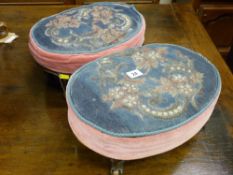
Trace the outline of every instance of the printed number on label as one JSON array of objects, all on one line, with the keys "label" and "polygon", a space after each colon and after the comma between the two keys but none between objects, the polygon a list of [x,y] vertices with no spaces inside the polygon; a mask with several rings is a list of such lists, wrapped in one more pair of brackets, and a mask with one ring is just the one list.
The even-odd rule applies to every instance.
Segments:
[{"label": "printed number on label", "polygon": [[129,77],[132,79],[140,76],[144,74],[143,73],[137,69],[127,72],[126,73],[128,76]]}]

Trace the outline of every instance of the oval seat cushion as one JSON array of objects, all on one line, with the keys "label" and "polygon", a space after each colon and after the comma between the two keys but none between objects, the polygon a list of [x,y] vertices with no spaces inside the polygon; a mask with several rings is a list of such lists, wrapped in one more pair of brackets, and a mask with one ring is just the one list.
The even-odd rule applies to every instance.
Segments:
[{"label": "oval seat cushion", "polygon": [[167,44],[151,44],[144,46],[126,50],[122,52],[108,56],[90,63],[84,66],[73,74],[68,83],[66,94],[68,106],[68,117],[70,125],[74,133],[81,142],[91,149],[105,156],[117,159],[128,160],[141,158],[159,154],[177,147],[191,138],[200,130],[207,121],[211,115],[220,93],[221,87],[221,82],[219,73],[213,64],[200,54],[180,46]]},{"label": "oval seat cushion", "polygon": [[60,13],[42,19],[31,28],[29,39],[29,48],[36,61],[44,67],[50,70],[63,73],[71,73],[79,67],[86,63],[96,59],[110,54],[114,52],[123,50],[123,49],[142,45],[144,40],[145,26],[145,21],[142,15],[136,10],[134,6],[130,5],[106,2],[101,2],[69,9]]}]

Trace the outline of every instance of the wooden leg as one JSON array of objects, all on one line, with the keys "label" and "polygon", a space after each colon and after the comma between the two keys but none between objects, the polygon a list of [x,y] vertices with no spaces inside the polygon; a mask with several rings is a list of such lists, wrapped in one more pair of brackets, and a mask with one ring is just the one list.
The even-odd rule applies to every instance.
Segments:
[{"label": "wooden leg", "polygon": [[66,80],[59,78],[59,82],[65,95],[66,95],[66,88],[68,81],[69,80]]},{"label": "wooden leg", "polygon": [[70,77],[70,74],[66,74],[60,73],[45,69],[46,68],[43,68],[45,72],[57,77],[58,77],[59,81],[59,83],[65,95],[66,89],[66,88],[68,81]]},{"label": "wooden leg", "polygon": [[113,175],[122,175],[123,173],[123,167],[124,161],[123,160],[119,160],[111,159],[111,165],[110,174]]},{"label": "wooden leg", "polygon": [[205,125],[204,125],[201,130],[205,131],[206,127]]}]

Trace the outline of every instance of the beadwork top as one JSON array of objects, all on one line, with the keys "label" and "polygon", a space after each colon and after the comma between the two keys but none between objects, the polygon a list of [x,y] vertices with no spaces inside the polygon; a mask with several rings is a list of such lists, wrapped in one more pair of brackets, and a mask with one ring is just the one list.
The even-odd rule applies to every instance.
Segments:
[{"label": "beadwork top", "polygon": [[73,8],[54,15],[43,19],[36,23],[32,28],[31,33],[31,37],[38,47],[48,52],[65,54],[94,53],[109,49],[125,42],[136,36],[141,30],[144,20],[141,14],[137,11],[133,5],[120,4],[107,2],[101,2],[88,5],[82,6],[78,8]]},{"label": "beadwork top", "polygon": [[72,109],[79,118],[96,129],[108,134],[121,137],[131,137],[149,135],[176,128],[197,117],[209,107],[211,103],[217,100],[221,87],[221,82],[219,74],[216,68],[205,58],[199,54],[190,50],[176,45],[162,44],[152,44],[141,47],[130,49],[120,53],[109,56],[88,64],[73,74],[67,86],[67,102]]}]

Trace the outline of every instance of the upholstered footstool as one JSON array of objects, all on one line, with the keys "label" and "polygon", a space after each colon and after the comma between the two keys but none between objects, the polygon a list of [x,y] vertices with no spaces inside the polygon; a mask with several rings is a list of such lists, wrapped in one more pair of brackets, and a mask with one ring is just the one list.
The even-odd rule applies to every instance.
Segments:
[{"label": "upholstered footstool", "polygon": [[[122,160],[128,160],[139,159],[163,153],[173,149],[189,140],[206,124],[212,113],[219,96],[221,88],[221,83],[220,76],[215,66],[200,54],[180,46],[165,44],[152,44],[136,48],[131,49],[99,59],[84,66],[75,72],[71,77],[67,86],[66,95],[68,106],[68,118],[71,129],[80,142],[92,150],[102,155],[113,159]],[[122,170],[117,169],[113,169],[113,174],[117,171],[122,172]]]},{"label": "upholstered footstool", "polygon": [[56,72],[70,74],[83,65],[98,58],[103,57],[112,53],[121,51],[125,49],[137,46],[141,46],[144,40],[145,26],[145,21],[142,15],[131,5],[106,2],[101,2],[89,5],[81,6],[77,8],[73,8],[51,16],[42,19],[34,25],[31,29],[29,37],[29,47],[32,55],[38,63],[48,70]]}]

